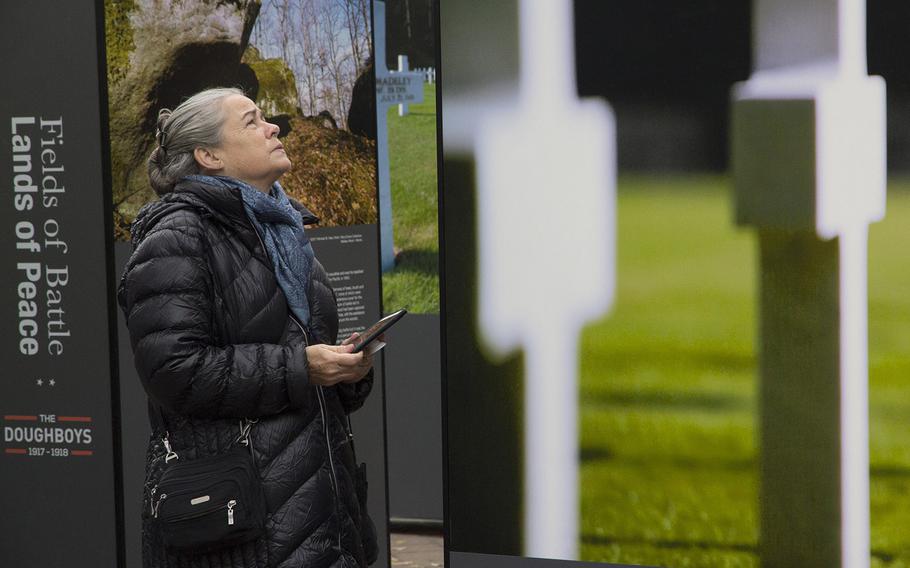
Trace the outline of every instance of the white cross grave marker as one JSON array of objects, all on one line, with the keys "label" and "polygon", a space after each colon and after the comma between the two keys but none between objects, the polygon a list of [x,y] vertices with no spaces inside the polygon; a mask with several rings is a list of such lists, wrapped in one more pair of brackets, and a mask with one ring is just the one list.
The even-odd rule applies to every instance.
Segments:
[{"label": "white cross grave marker", "polygon": [[[398,54],[398,74],[409,72],[409,64],[407,55]],[[405,116],[409,113],[408,104],[406,103],[400,103],[398,106],[398,112],[399,116]],[[424,78],[423,74],[416,70],[415,73],[419,76],[421,81],[420,100],[415,102],[422,102],[422,82]]]},{"label": "white cross grave marker", "polygon": [[519,5],[520,35],[520,90],[516,105],[485,115],[476,143],[479,234],[479,319],[486,344],[500,356],[523,347],[525,356],[524,457],[524,551],[527,556],[572,559],[578,554],[578,517],[577,340],[582,324],[607,312],[613,300],[615,240],[615,128],[612,112],[602,100],[577,100],[574,58],[572,7],[570,0],[521,0]]},{"label": "white cross grave marker", "polygon": [[760,556],[764,567],[866,568],[870,562],[867,322],[867,224],[883,218],[885,207],[885,87],[881,78],[867,76],[865,50],[865,0],[759,0],[754,4],[755,70],[749,80],[734,87],[732,151],[737,223],[757,227],[761,252],[760,287]]},{"label": "white cross grave marker", "polygon": [[423,101],[423,82],[421,73],[403,72],[390,72],[386,65],[385,3],[379,0],[375,0],[373,4],[374,17],[376,96],[378,173],[381,265],[384,272],[394,267],[394,248],[388,141],[387,110],[390,106],[408,102],[418,103]]}]

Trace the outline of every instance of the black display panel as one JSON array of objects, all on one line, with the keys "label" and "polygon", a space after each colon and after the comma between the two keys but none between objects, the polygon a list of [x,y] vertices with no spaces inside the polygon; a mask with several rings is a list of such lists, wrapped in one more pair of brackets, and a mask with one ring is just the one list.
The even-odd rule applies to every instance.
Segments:
[{"label": "black display panel", "polygon": [[4,6],[2,24],[4,100],[0,113],[5,133],[0,140],[0,163],[7,191],[0,207],[0,223],[6,228],[0,286],[7,300],[0,329],[5,376],[0,385],[0,473],[2,514],[0,560],[7,566],[114,566],[119,564],[118,464],[116,416],[112,416],[112,397],[116,394],[111,369],[111,336],[109,199],[104,187],[101,94],[99,87],[99,15],[94,1],[14,3]]}]

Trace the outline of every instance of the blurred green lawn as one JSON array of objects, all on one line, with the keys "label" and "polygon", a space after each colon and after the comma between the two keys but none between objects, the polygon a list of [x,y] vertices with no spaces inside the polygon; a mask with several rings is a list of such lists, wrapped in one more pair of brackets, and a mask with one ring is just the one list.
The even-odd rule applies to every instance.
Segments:
[{"label": "blurred green lawn", "polygon": [[[729,182],[725,177],[622,177],[619,184],[617,297],[612,314],[584,330],[581,347],[582,559],[673,567],[726,567],[757,566],[757,496],[755,450],[755,280],[756,244],[752,231],[733,227]],[[910,413],[910,270],[906,270],[905,248],[910,241],[910,183],[893,180],[889,189],[887,218],[870,229],[870,345],[873,566],[910,567],[910,431],[906,426]]]},{"label": "blurred green lawn", "polygon": [[435,85],[424,84],[424,103],[410,105],[410,114],[399,118],[397,106],[389,108],[388,115],[390,168],[392,199],[394,245],[400,252],[396,268],[383,275],[383,306],[387,313],[404,307],[415,313],[439,313],[438,252],[436,142],[436,108]]}]

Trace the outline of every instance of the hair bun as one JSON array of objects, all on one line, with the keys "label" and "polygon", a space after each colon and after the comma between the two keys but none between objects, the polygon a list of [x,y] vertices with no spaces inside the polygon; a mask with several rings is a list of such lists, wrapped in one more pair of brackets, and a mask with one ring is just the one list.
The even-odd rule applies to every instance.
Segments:
[{"label": "hair bun", "polygon": [[159,168],[163,166],[163,159],[164,157],[162,152],[160,146],[156,146],[152,151],[148,159],[149,163],[153,164]]},{"label": "hair bun", "polygon": [[160,196],[172,191],[175,184],[166,174],[164,166],[165,156],[160,146],[154,148],[148,159],[147,165],[150,184],[153,190]]},{"label": "hair bun", "polygon": [[164,130],[166,124],[172,113],[172,109],[162,108],[158,113],[156,128],[160,132]]},{"label": "hair bun", "polygon": [[172,113],[171,109],[163,108],[159,111],[156,126],[156,139],[160,147],[166,147],[166,136],[165,127]]},{"label": "hair bun", "polygon": [[217,88],[201,91],[183,102],[174,109],[162,108],[158,111],[154,125],[156,129],[153,139],[147,140],[152,147],[147,163],[149,182],[157,194],[163,195],[172,191],[177,183],[186,176],[199,173],[200,168],[194,157],[194,148],[217,146],[220,142],[224,119],[222,104],[225,97],[243,94],[239,90],[231,88]]}]

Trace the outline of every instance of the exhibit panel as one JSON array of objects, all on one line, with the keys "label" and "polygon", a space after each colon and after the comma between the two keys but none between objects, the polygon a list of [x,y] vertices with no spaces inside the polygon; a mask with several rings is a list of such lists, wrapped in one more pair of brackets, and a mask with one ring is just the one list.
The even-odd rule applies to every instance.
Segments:
[{"label": "exhibit panel", "polygon": [[5,133],[0,142],[0,162],[8,190],[0,208],[0,222],[6,229],[0,287],[7,299],[0,335],[6,372],[0,386],[0,417],[2,430],[0,519],[0,560],[7,566],[113,566],[122,564],[119,505],[120,491],[116,371],[112,370],[111,325],[112,315],[109,200],[104,181],[104,157],[99,49],[100,15],[94,2],[25,2],[4,5],[2,23],[4,102],[0,112]]},{"label": "exhibit panel", "polygon": [[[612,563],[641,566],[870,566],[904,559],[903,518],[893,505],[905,495],[907,437],[897,417],[907,412],[903,348],[893,344],[910,322],[894,317],[904,303],[893,271],[905,260],[893,236],[907,222],[885,218],[885,187],[905,183],[886,179],[885,87],[866,69],[866,2],[765,1],[671,6],[656,2],[622,5],[597,1],[487,3],[440,0],[440,68],[443,162],[440,183],[443,296],[447,560],[452,567],[524,565]],[[903,192],[894,197],[899,215],[905,215]]]},{"label": "exhibit panel", "polygon": [[[243,1],[229,4],[204,0],[195,0],[172,6],[154,2],[106,3],[106,36],[109,89],[114,233],[118,275],[130,253],[129,227],[141,206],[156,199],[147,181],[146,160],[155,145],[154,119],[160,108],[175,108],[181,101],[203,89],[218,86],[238,87],[257,104],[266,120],[280,127],[279,137],[294,167],[279,180],[284,190],[319,217],[318,225],[307,227],[307,235],[331,283],[338,307],[340,340],[381,318],[380,302],[376,146],[368,131],[376,129],[372,86],[372,30],[370,2]],[[367,463],[369,511],[379,531],[379,558],[374,566],[388,566],[384,378],[381,356],[377,357],[373,390],[364,407],[351,416],[358,460]],[[125,511],[130,562],[139,564],[138,528],[148,423],[143,419],[124,421]],[[121,356],[124,416],[146,415],[145,397],[133,367],[129,348]],[[121,345],[129,345],[121,320]]]},{"label": "exhibit panel", "polygon": [[386,370],[390,380],[386,383],[390,522],[393,530],[442,533],[442,496],[441,383],[438,252],[437,161],[437,60],[436,56],[437,4],[434,0],[388,0],[374,2],[374,34],[377,51],[377,140],[382,256],[394,260],[384,266],[382,283],[385,314],[405,307],[409,315],[393,329],[385,354]]},{"label": "exhibit panel", "polygon": [[[147,182],[146,161],[155,141],[154,119],[160,107],[173,107],[198,90],[218,85],[241,86],[281,129],[282,141],[300,165],[282,181],[289,194],[298,197],[320,217],[321,223],[307,232],[338,300],[340,340],[381,317],[375,142],[357,131],[357,125],[375,123],[371,65],[371,10],[366,0],[354,14],[338,3],[325,2],[314,12],[312,3],[239,2],[234,5],[204,1],[175,4],[85,1],[63,3],[30,2],[4,7],[4,48],[12,55],[3,62],[8,88],[1,111],[9,134],[1,138],[0,157],[10,190],[0,212],[10,235],[0,285],[11,297],[1,334],[8,349],[3,359],[13,370],[0,387],[0,476],[6,488],[0,495],[5,536],[0,542],[0,563],[19,566],[140,566],[141,499],[149,432],[146,397],[135,371],[129,339],[113,295],[130,251],[130,224],[141,206],[156,199]],[[388,566],[384,392],[381,356],[376,358],[375,387],[365,406],[352,417],[359,461],[367,462],[368,508],[378,528],[379,558],[374,566]],[[334,41],[336,77],[323,76],[321,87],[300,79],[313,64],[286,42],[282,9],[294,10],[296,26],[308,27],[316,44]]]}]

